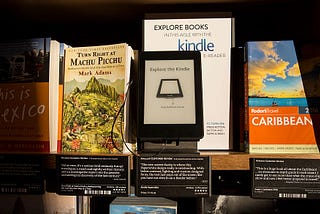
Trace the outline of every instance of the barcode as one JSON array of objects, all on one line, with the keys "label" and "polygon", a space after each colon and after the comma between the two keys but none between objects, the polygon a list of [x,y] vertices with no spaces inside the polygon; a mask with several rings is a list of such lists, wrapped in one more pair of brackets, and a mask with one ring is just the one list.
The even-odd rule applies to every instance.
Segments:
[{"label": "barcode", "polygon": [[279,193],[279,198],[307,198],[307,194],[293,193]]},{"label": "barcode", "polygon": [[111,191],[109,190],[86,190],[85,189],[84,194],[93,195],[111,195]]},{"label": "barcode", "polygon": [[3,193],[27,193],[28,189],[27,191],[27,188],[23,188],[9,187],[8,187],[2,187],[0,192]]}]

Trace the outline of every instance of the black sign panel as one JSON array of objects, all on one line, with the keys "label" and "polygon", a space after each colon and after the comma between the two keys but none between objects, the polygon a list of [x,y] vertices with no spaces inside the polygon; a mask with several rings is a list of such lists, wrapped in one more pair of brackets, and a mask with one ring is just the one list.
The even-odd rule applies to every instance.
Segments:
[{"label": "black sign panel", "polygon": [[59,155],[57,158],[58,184],[58,193],[62,195],[88,195],[111,196],[127,196],[129,192],[130,175],[129,177],[130,170],[129,165],[129,156],[75,156]]},{"label": "black sign panel", "polygon": [[251,159],[252,185],[252,198],[284,198],[307,199],[320,199],[320,160],[316,159],[266,159],[254,158]]},{"label": "black sign panel", "polygon": [[44,194],[44,173],[43,160],[42,156],[33,154],[0,154],[0,193],[13,194]]},{"label": "black sign panel", "polygon": [[156,155],[158,156],[146,157],[141,156],[137,158],[137,173],[136,177],[137,185],[136,194],[139,196],[151,196],[174,197],[208,197],[211,192],[211,179],[210,158],[206,156],[162,156]]}]

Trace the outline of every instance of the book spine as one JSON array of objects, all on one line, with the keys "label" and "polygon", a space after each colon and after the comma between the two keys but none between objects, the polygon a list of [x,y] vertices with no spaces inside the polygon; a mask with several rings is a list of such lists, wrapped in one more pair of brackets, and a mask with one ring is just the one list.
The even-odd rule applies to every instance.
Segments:
[{"label": "book spine", "polygon": [[247,152],[249,151],[249,114],[248,110],[249,106],[248,95],[249,97],[248,90],[248,61],[247,52],[247,48],[245,45],[244,50],[244,55],[243,74],[243,83],[244,87],[243,104],[244,104],[243,109],[244,120],[243,125],[243,148],[244,151]]},{"label": "book spine", "polygon": [[235,47],[231,49],[231,87],[230,118],[230,142],[233,142],[233,151],[243,151],[244,149],[243,130],[244,132],[244,80],[243,65],[244,61],[243,56],[243,47]]}]

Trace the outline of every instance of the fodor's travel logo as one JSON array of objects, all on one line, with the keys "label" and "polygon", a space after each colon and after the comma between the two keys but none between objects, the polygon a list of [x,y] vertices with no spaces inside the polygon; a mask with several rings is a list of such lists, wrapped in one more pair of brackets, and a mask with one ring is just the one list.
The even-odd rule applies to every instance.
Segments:
[{"label": "fodor's travel logo", "polygon": [[251,108],[250,111],[251,114],[276,114],[280,113],[279,108]]}]

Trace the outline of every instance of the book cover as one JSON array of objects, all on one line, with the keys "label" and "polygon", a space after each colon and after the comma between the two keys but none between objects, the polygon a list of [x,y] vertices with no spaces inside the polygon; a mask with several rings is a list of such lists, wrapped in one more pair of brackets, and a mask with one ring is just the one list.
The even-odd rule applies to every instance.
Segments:
[{"label": "book cover", "polygon": [[67,152],[115,153],[122,152],[124,137],[124,125],[125,117],[124,107],[125,95],[130,68],[132,53],[130,46],[124,43],[118,44],[68,48],[65,52],[64,98],[63,103],[62,147],[62,151]]},{"label": "book cover", "polygon": [[247,195],[237,195],[228,194],[224,195],[213,195],[210,197],[202,199],[202,205],[197,214],[258,214],[292,214],[303,213],[314,214],[318,213],[319,207],[319,203],[313,203],[318,200],[308,200],[286,199],[281,199],[259,198],[253,198]]},{"label": "book cover", "polygon": [[251,41],[246,43],[247,53],[247,88],[248,104],[247,115],[248,119],[249,153],[319,153],[314,131],[313,121],[310,114],[308,99],[306,95],[304,86],[293,40],[285,40],[283,41]]},{"label": "book cover", "polygon": [[145,51],[188,51],[192,50],[201,51],[202,70],[203,96],[204,136],[198,144],[198,150],[228,150],[233,148],[232,144],[229,139],[230,131],[230,92],[231,48],[233,46],[234,34],[233,24],[234,20],[229,13],[216,13],[212,14],[200,13],[170,13],[166,14],[146,14],[144,21],[143,34],[143,46]]},{"label": "book cover", "polygon": [[42,196],[42,203],[44,210],[44,211],[39,213],[50,214],[73,214],[80,213],[78,209],[77,208],[77,197],[81,197],[81,196],[61,195],[59,195],[55,193],[45,192]]},{"label": "book cover", "polygon": [[216,214],[258,214],[256,213],[263,214],[275,214],[280,207],[276,206],[276,202],[271,199],[254,199],[249,196],[245,195],[234,195],[229,194],[225,195],[213,195],[209,197],[203,198],[201,200],[201,205],[197,214],[209,214],[207,213]]},{"label": "book cover", "polygon": [[127,197],[118,197],[113,200],[110,204],[109,214],[122,214],[126,213],[127,214],[150,213],[173,214],[177,214],[178,209],[177,208],[177,202],[170,199],[165,198],[161,197],[141,197],[131,196]]},{"label": "book cover", "polygon": [[51,38],[35,38],[33,39],[28,39],[9,41],[2,41],[0,44],[0,98],[1,102],[0,111],[0,151],[46,152],[50,151],[49,124],[49,60]]},{"label": "book cover", "polygon": [[1,202],[0,204],[1,214],[24,214],[28,213],[39,214],[76,214],[78,210],[77,211],[76,196],[66,196],[58,195],[54,193],[45,192],[45,193],[41,195],[37,194],[1,194],[0,197]]},{"label": "book cover", "polygon": [[0,209],[2,214],[7,214],[16,213],[23,214],[27,213],[44,214],[49,214],[49,213],[45,211],[45,206],[44,202],[43,197],[42,195],[24,194],[1,194],[0,197],[1,202],[0,205]]}]

